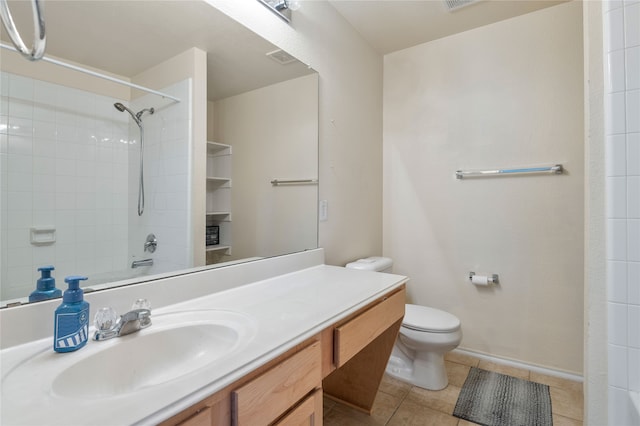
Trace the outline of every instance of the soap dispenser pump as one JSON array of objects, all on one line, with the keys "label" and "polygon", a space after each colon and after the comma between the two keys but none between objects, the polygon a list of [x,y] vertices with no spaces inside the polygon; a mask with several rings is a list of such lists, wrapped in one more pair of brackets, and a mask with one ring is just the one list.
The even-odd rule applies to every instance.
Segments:
[{"label": "soap dispenser pump", "polygon": [[37,269],[41,272],[41,277],[37,281],[35,290],[29,295],[29,302],[33,302],[55,298],[62,296],[62,290],[55,288],[55,279],[51,276],[51,272],[55,269],[53,266],[44,266]]},{"label": "soap dispenser pump", "polygon": [[81,276],[69,276],[64,279],[68,285],[68,289],[64,291],[63,298],[63,303],[55,310],[54,337],[54,351],[59,352],[69,352],[77,350],[83,347],[87,342],[89,334],[89,312],[90,308],[89,303],[83,300],[83,290],[79,287],[79,282],[88,278]]}]

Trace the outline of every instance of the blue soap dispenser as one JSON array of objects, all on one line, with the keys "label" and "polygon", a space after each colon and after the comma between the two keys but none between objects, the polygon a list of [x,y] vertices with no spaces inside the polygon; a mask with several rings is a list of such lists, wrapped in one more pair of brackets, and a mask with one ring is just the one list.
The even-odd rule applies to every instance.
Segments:
[{"label": "blue soap dispenser", "polygon": [[41,272],[41,277],[37,281],[37,288],[29,295],[29,302],[33,302],[55,298],[62,296],[62,290],[55,288],[55,279],[51,277],[51,273],[55,268],[52,266],[44,266],[37,269]]},{"label": "blue soap dispenser", "polygon": [[90,308],[89,303],[83,300],[83,291],[79,285],[79,281],[88,279],[87,277],[79,276],[69,276],[64,279],[68,285],[68,289],[64,291],[63,298],[63,303],[55,310],[54,333],[54,351],[59,352],[69,352],[77,350],[81,348],[87,343],[89,332],[89,312]]}]

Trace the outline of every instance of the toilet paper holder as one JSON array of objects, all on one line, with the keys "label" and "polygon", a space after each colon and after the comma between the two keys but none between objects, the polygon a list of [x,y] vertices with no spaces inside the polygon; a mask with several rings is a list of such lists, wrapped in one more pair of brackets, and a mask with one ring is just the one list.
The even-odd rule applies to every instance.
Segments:
[{"label": "toilet paper holder", "polygon": [[[498,274],[487,275],[487,284],[499,284],[499,278]],[[476,274],[476,273],[472,271],[473,272],[469,272],[469,278],[470,282],[473,282],[473,278]]]}]

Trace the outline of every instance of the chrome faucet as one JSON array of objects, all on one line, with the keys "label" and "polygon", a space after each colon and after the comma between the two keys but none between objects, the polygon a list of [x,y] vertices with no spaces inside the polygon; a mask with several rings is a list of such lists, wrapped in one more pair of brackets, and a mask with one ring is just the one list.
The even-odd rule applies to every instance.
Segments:
[{"label": "chrome faucet", "polygon": [[118,317],[114,309],[109,307],[100,309],[96,314],[94,322],[97,330],[92,338],[97,341],[106,340],[115,337],[119,337],[136,332],[151,325],[151,312],[149,302],[145,299],[140,299],[134,303],[132,310]]}]

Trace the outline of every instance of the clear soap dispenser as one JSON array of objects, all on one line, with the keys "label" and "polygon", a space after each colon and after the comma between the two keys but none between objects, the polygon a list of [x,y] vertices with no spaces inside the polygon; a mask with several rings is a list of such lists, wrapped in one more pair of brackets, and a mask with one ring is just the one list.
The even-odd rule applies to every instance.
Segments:
[{"label": "clear soap dispenser", "polygon": [[65,278],[65,282],[68,283],[68,289],[64,291],[63,298],[63,303],[55,310],[54,337],[54,351],[59,352],[69,352],[77,350],[81,348],[87,343],[89,332],[89,315],[90,307],[88,302],[84,301],[83,296],[83,290],[79,287],[79,282],[88,278],[81,276],[70,276]]}]

